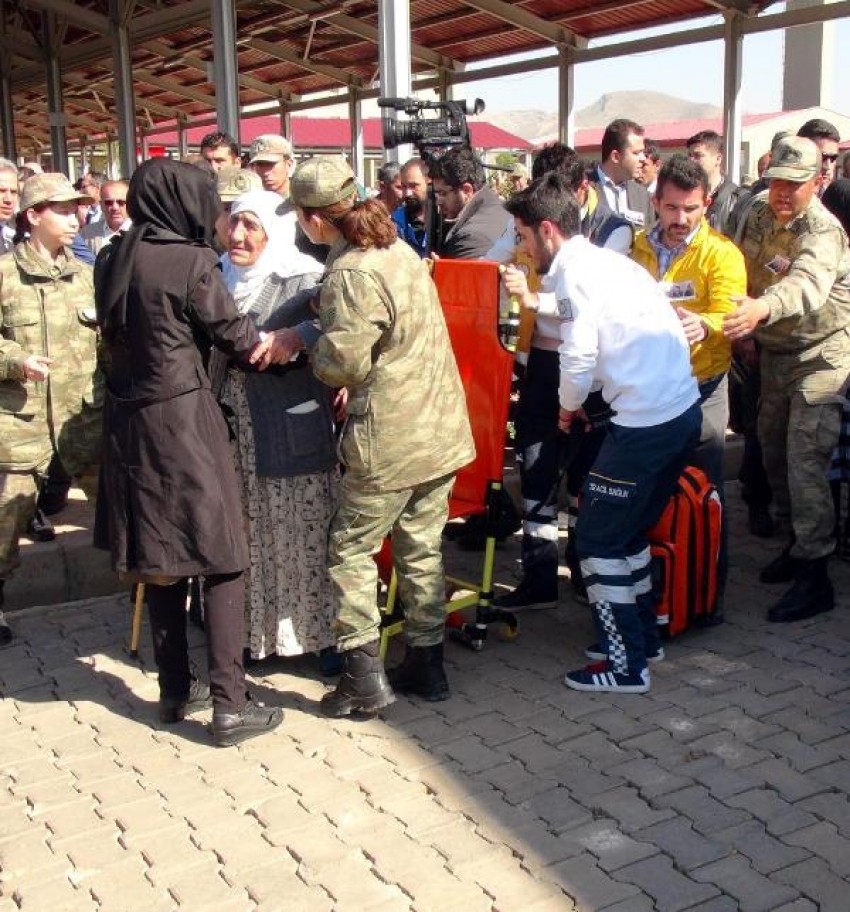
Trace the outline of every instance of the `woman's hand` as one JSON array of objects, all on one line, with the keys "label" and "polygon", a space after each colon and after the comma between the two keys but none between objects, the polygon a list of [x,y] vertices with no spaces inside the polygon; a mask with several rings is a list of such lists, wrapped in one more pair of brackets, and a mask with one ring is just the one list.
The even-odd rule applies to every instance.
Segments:
[{"label": "woman's hand", "polygon": [[23,362],[23,372],[26,380],[33,381],[45,381],[49,375],[49,367],[53,359],[47,357],[36,355],[31,355]]},{"label": "woman's hand", "polygon": [[294,329],[284,328],[270,333],[261,333],[261,341],[254,349],[249,358],[249,362],[261,371],[273,364],[284,364],[290,361],[305,347],[302,338]]}]

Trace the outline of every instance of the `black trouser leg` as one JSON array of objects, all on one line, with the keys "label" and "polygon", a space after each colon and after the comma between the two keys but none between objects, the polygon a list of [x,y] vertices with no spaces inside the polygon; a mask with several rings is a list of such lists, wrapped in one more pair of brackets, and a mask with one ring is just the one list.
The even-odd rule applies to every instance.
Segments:
[{"label": "black trouser leg", "polygon": [[247,699],[246,694],[243,660],[244,630],[244,577],[241,572],[236,574],[208,576],[204,578],[204,603],[206,636],[211,692],[216,713],[239,713],[244,707]]},{"label": "black trouser leg", "polygon": [[188,694],[191,679],[186,632],[186,612],[187,580],[183,580],[170,586],[146,585],[145,592],[153,643],[154,656],[159,674],[160,695],[164,697],[183,698]]}]

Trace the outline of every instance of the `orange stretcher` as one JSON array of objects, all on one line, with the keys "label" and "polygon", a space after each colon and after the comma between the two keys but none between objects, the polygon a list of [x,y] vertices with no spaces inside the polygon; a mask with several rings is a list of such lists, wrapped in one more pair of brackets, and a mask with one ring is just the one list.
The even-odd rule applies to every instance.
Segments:
[{"label": "orange stretcher", "polygon": [[[479,578],[473,582],[447,576],[447,583],[459,590],[469,590],[470,594],[447,601],[446,606],[451,637],[476,650],[483,648],[489,624],[502,623],[504,638],[513,638],[519,629],[515,614],[492,607],[493,592],[492,583],[496,540],[494,533],[498,507],[498,493],[502,488],[505,437],[515,356],[501,343],[499,331],[499,267],[493,262],[440,259],[435,264],[433,276],[443,308],[449,334],[465,393],[476,450],[475,460],[458,472],[449,504],[449,519],[484,514],[486,522],[486,541]],[[381,640],[382,655],[390,637],[403,629],[403,619],[395,612],[396,594],[395,574],[392,570],[391,544],[388,539],[376,557],[381,578],[388,585],[387,604]],[[475,606],[475,621],[465,623],[456,612]]]}]

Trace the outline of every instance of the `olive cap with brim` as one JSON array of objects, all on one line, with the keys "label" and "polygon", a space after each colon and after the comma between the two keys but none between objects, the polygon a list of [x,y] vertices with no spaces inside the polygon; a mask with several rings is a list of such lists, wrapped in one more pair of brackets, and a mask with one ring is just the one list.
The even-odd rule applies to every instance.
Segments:
[{"label": "olive cap with brim", "polygon": [[262,189],[262,180],[255,172],[232,165],[222,165],[217,174],[217,190],[220,198],[224,203],[231,202],[243,194],[252,190]]},{"label": "olive cap with brim", "polygon": [[793,136],[780,140],[772,149],[769,164],[763,175],[765,179],[770,180],[777,179],[800,183],[808,181],[817,176],[821,169],[821,155],[817,146],[809,139],[797,136]]},{"label": "olive cap with brim", "polygon": [[78,202],[90,204],[94,202],[92,197],[76,190],[64,174],[48,172],[31,176],[24,181],[20,197],[19,207],[21,211],[46,203]]},{"label": "olive cap with brim", "polygon": [[292,158],[293,152],[292,145],[288,139],[276,134],[264,134],[255,138],[251,144],[249,151],[249,164],[262,163],[275,163],[281,160]]},{"label": "olive cap with brim", "polygon": [[359,192],[355,176],[349,165],[341,157],[318,156],[306,160],[297,166],[290,180],[290,198],[295,205],[302,208],[319,209],[329,207]]}]

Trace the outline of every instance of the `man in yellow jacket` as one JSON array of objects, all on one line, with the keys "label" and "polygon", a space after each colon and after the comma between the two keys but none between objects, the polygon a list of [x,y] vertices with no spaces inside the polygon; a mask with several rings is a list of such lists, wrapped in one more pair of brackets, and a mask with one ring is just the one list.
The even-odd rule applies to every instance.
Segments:
[{"label": "man in yellow jacket", "polygon": [[[735,299],[744,293],[747,284],[745,261],[735,244],[709,226],[704,214],[710,201],[708,176],[699,164],[682,155],[674,155],[659,171],[654,201],[659,220],[652,229],[639,233],[631,256],[659,280],[680,319],[691,348],[692,369],[698,382],[703,420],[700,442],[691,462],[703,469],[724,500],[724,469],[725,435],[729,417],[727,377],[731,361],[731,345],[722,332],[723,316],[735,310]],[[728,568],[726,523],[724,518],[718,567],[718,601],[715,619],[720,620],[723,614],[723,598]]]}]

